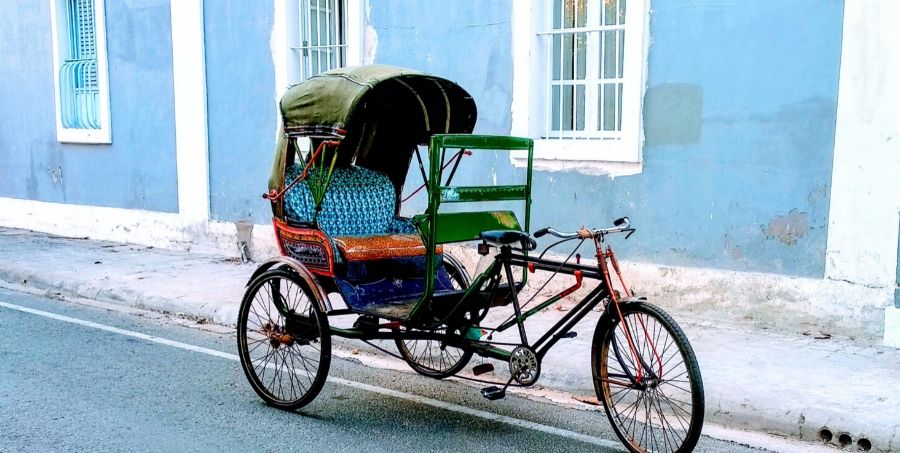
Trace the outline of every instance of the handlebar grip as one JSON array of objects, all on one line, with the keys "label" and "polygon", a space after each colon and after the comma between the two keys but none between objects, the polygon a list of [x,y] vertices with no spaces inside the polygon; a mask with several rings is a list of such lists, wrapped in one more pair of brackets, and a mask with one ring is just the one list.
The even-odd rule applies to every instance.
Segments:
[{"label": "handlebar grip", "polygon": [[539,238],[545,235],[549,232],[550,227],[546,227],[536,231],[533,233],[533,237],[538,238]]},{"label": "handlebar grip", "polygon": [[623,217],[618,219],[617,219],[613,222],[614,226],[619,227],[628,223],[629,223],[629,221],[628,217]]}]

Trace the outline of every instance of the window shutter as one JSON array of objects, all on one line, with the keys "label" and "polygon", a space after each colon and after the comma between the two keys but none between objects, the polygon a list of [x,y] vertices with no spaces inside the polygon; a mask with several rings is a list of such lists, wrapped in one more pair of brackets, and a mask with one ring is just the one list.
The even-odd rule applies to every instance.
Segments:
[{"label": "window shutter", "polygon": [[61,65],[59,72],[60,83],[61,115],[63,126],[67,128],[84,129],[100,129],[99,106],[99,89],[94,6],[94,0],[67,0],[66,7],[69,47],[69,53]]}]

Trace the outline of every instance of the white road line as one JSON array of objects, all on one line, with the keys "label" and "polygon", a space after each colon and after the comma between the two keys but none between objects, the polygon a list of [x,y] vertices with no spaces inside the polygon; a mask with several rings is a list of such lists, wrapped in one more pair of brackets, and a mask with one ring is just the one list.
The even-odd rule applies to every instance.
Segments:
[{"label": "white road line", "polygon": [[[626,452],[621,443],[564,429],[502,415],[434,399],[345,379],[333,377],[329,377],[328,382],[387,396],[398,398],[462,414],[473,416],[506,424],[517,427],[530,429],[612,449]],[[4,302],[0,301],[0,307],[105,331],[204,354],[235,361],[240,361],[237,355],[164,338],[75,318]]]}]

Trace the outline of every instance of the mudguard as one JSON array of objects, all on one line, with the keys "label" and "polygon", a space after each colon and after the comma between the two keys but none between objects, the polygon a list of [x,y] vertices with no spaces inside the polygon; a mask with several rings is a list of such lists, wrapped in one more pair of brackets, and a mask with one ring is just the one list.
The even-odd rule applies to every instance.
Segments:
[{"label": "mudguard", "polygon": [[245,286],[249,286],[251,282],[270,269],[278,267],[291,269],[306,283],[312,292],[316,302],[321,310],[325,313],[332,311],[332,307],[326,293],[313,274],[299,261],[290,257],[284,256],[280,256],[271,258],[260,265],[254,272],[248,282]]}]

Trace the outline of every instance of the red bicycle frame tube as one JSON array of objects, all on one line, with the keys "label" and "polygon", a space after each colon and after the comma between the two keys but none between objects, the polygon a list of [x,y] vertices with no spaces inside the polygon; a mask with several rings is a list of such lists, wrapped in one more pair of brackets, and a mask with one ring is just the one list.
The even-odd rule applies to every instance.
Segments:
[{"label": "red bicycle frame tube", "polygon": [[[643,372],[640,359],[637,352],[630,329],[624,319],[619,304],[619,299],[615,290],[609,270],[610,263],[627,297],[633,297],[633,293],[624,281],[619,265],[618,261],[611,247],[607,246],[605,253],[602,247],[602,243],[595,239],[595,244],[597,251],[597,255],[598,265],[605,280],[611,303],[615,308],[617,314],[622,323],[631,354],[632,354],[637,372],[636,381],[641,384],[643,377]],[[662,362],[654,343],[650,336],[642,319],[638,316],[638,320],[644,333],[645,338],[649,344],[656,360],[659,365],[659,376],[663,376]]]}]

